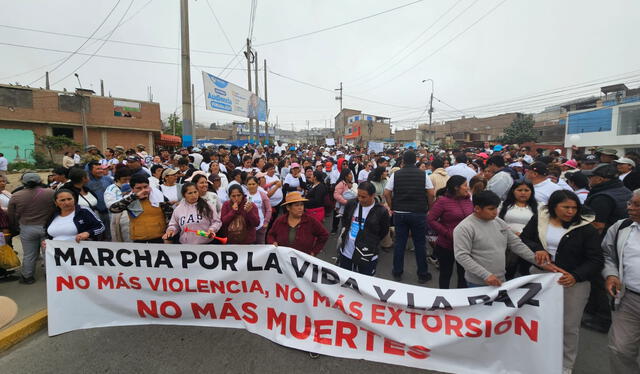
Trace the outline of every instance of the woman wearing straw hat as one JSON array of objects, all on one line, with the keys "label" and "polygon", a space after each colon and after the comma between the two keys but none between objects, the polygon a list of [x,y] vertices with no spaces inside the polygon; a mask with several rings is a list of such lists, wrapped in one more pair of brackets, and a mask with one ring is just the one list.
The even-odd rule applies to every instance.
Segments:
[{"label": "woman wearing straw hat", "polygon": [[267,236],[266,244],[280,245],[293,248],[302,252],[315,256],[322,250],[329,237],[329,234],[322,224],[315,219],[307,215],[304,210],[304,202],[309,201],[303,198],[300,192],[294,191],[288,193],[282,206],[286,209],[286,214],[282,215],[276,219]]}]

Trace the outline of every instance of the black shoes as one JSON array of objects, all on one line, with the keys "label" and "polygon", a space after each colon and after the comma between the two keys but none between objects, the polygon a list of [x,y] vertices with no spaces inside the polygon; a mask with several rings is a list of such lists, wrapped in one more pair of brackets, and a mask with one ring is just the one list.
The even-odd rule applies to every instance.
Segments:
[{"label": "black shoes", "polygon": [[431,273],[427,273],[426,276],[419,276],[418,281],[418,283],[423,284],[427,282],[432,279],[432,275]]},{"label": "black shoes", "polygon": [[29,285],[35,283],[36,280],[35,279],[33,276],[29,277],[27,277],[21,276],[20,279],[19,283]]},{"label": "black shoes", "polygon": [[609,323],[601,319],[594,318],[590,318],[588,319],[583,319],[581,323],[581,326],[587,329],[601,333],[608,333],[610,325],[610,321]]},{"label": "black shoes", "polygon": [[400,282],[402,279],[402,274],[392,274],[394,281]]}]

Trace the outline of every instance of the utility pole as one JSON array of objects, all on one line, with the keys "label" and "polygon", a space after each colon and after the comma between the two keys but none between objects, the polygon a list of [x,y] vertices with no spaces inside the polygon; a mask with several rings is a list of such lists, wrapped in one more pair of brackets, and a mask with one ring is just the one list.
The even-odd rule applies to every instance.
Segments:
[{"label": "utility pole", "polygon": [[265,140],[266,144],[269,144],[269,136],[268,125],[269,113],[268,104],[267,83],[267,63],[265,58],[264,61],[264,89],[265,99],[264,97],[265,103],[266,118],[265,123]]},{"label": "utility pole", "polygon": [[341,136],[340,135],[345,133],[346,123],[346,121],[344,117],[344,114],[342,114],[343,106],[343,84],[344,83],[340,82],[340,86],[338,89],[334,89],[335,91],[339,91],[340,92],[339,96],[336,96],[335,99],[340,101],[340,115],[342,119],[342,124],[340,133],[339,135],[337,130],[335,134],[339,137]]},{"label": "utility pole", "polygon": [[193,145],[192,110],[190,64],[189,26],[188,0],[181,0],[180,5],[181,29],[181,55],[182,99],[183,127],[183,132],[182,137],[184,146],[189,146]]},{"label": "utility pole", "polygon": [[104,82],[101,78],[100,83],[100,95],[103,96],[104,96]]},{"label": "utility pole", "polygon": [[83,147],[86,152],[86,146],[87,148],[89,142],[88,139],[88,133],[86,117],[85,100],[85,99],[84,95],[79,95],[81,106],[81,119],[82,123],[83,139]]},{"label": "utility pole", "polygon": [[306,121],[307,127],[307,144],[311,144],[310,139],[310,129],[309,120]]},{"label": "utility pole", "polygon": [[[255,79],[254,83],[255,93],[258,101],[257,102],[257,108],[259,108],[259,83],[258,74],[259,66],[258,55],[257,51],[254,51],[254,69]],[[255,113],[256,115],[256,141],[259,145],[260,141],[260,122],[258,114],[258,110],[257,109]]]},{"label": "utility pole", "polygon": [[49,74],[48,70],[45,74],[45,87],[48,91],[50,88]]},{"label": "utility pole", "polygon": [[340,82],[340,87],[336,89],[333,90],[338,91],[340,92],[339,96],[336,96],[335,99],[340,101],[340,111],[342,111],[343,107],[343,101],[342,103],[343,98],[343,94],[342,96],[343,90],[343,84],[344,83]]},{"label": "utility pole", "polygon": [[[250,92],[252,91],[252,87],[251,66],[251,59],[252,55],[251,48],[251,42],[249,38],[247,38],[246,42],[247,40],[245,55],[247,59],[248,84],[248,91]],[[251,143],[251,141],[253,133],[253,119],[249,117],[249,129],[248,142]]]},{"label": "utility pole", "polygon": [[435,141],[435,137],[433,133],[432,121],[433,107],[433,103],[434,85],[434,81],[431,79],[427,79],[422,81],[423,83],[430,80],[432,88],[430,96],[429,107],[428,114],[429,112],[429,140],[431,146]]},{"label": "utility pole", "polygon": [[193,145],[197,144],[197,135],[196,137],[197,128],[195,120],[195,105],[194,94],[195,90],[194,88],[194,84],[192,84],[191,87],[191,100],[193,104],[192,107],[192,112],[193,134]]}]

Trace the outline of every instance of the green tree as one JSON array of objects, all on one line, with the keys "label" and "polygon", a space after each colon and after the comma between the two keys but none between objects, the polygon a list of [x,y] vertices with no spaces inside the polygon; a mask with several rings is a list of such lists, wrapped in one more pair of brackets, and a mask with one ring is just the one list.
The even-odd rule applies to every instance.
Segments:
[{"label": "green tree", "polygon": [[[165,132],[168,134],[170,134],[178,136],[182,136],[183,130],[183,123],[179,116],[175,113],[173,113],[169,115],[166,125]],[[174,133],[174,129],[175,127],[175,131]]]},{"label": "green tree", "polygon": [[76,148],[81,146],[70,138],[65,136],[39,136],[38,139],[41,145],[48,151],[50,158],[52,162],[54,161],[53,152],[58,152],[62,150],[66,147],[72,147]]},{"label": "green tree", "polygon": [[516,117],[508,128],[505,129],[504,135],[501,140],[506,143],[519,144],[530,141],[535,142],[537,139],[538,135],[534,128],[534,124],[533,115],[518,113]]}]

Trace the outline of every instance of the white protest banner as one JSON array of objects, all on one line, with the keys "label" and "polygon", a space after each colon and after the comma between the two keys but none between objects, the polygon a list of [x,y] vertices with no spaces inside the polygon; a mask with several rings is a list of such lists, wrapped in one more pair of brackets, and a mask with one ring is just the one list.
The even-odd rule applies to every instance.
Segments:
[{"label": "white protest banner", "polygon": [[361,359],[456,373],[560,373],[562,358],[562,339],[563,289],[557,284],[558,274],[541,274],[517,278],[500,286],[450,290],[441,290],[403,284],[348,271],[290,248],[261,245],[171,245],[124,243],[47,241],[46,256],[49,336],[80,329],[113,326],[160,324],[242,328],[285,346],[332,356]]},{"label": "white protest banner", "polygon": [[241,87],[208,73],[202,71],[205,99],[206,110],[219,111],[248,118],[258,119],[260,121],[266,121],[266,103],[255,94]]},{"label": "white protest banner", "polygon": [[375,151],[375,153],[379,153],[383,152],[384,148],[384,143],[382,142],[369,141],[368,144],[368,152]]},{"label": "white protest banner", "polygon": [[325,140],[325,144],[328,146],[334,146],[335,144],[335,139],[333,138],[326,138]]}]

